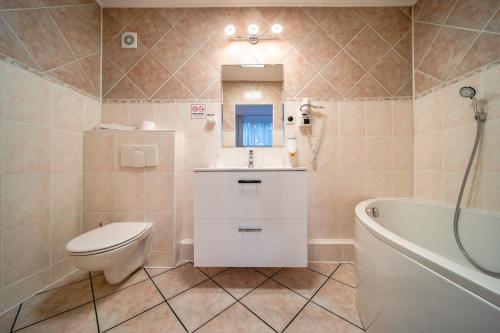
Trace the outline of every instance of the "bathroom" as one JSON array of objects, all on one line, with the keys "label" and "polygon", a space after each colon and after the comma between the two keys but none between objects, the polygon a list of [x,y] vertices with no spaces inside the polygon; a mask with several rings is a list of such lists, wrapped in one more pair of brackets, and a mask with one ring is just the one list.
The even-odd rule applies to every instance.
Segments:
[{"label": "bathroom", "polygon": [[500,0],[231,0],[0,0],[0,332],[359,332],[378,333],[449,332],[499,332],[500,321],[500,65]]}]

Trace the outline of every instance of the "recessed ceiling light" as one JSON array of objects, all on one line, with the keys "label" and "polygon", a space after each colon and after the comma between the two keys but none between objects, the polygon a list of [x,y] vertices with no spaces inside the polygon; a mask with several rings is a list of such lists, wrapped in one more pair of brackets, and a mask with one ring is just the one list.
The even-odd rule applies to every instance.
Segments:
[{"label": "recessed ceiling light", "polygon": [[247,29],[249,34],[252,35],[257,35],[259,31],[259,27],[255,24],[250,24]]},{"label": "recessed ceiling light", "polygon": [[234,25],[230,24],[225,27],[225,32],[226,36],[231,36],[235,34],[236,30],[236,29]]},{"label": "recessed ceiling light", "polygon": [[276,34],[280,34],[283,30],[283,28],[281,24],[275,24],[273,25],[272,25],[271,29],[272,33]]}]

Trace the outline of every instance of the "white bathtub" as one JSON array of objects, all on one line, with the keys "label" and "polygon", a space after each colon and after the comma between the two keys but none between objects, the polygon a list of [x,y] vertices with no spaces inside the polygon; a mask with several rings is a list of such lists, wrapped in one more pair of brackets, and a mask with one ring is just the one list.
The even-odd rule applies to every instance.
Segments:
[{"label": "white bathtub", "polygon": [[[358,309],[364,326],[369,333],[398,333],[431,332],[473,333],[500,332],[500,280],[481,273],[466,261],[455,242],[452,228],[453,206],[403,199],[374,199],[361,202],[356,206],[355,255],[359,279],[357,294]],[[475,210],[462,210],[460,230],[465,247],[469,249],[472,256],[489,269],[500,270],[500,214]],[[375,207],[381,212],[378,218],[369,217],[365,209]]]}]

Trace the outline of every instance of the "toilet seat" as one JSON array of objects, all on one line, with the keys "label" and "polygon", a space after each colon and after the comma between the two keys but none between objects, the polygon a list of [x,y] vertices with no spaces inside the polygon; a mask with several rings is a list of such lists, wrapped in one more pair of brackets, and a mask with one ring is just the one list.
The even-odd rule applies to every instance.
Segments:
[{"label": "toilet seat", "polygon": [[115,223],[112,223],[85,233],[75,238],[68,243],[66,247],[67,253],[72,256],[85,256],[97,254],[117,249],[131,243],[142,236],[151,225],[151,223],[137,222],[119,222]]}]

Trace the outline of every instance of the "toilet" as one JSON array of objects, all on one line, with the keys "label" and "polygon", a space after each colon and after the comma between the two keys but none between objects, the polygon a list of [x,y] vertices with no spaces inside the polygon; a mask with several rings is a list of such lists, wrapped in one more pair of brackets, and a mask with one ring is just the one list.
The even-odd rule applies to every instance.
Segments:
[{"label": "toilet", "polygon": [[85,271],[103,271],[107,282],[111,284],[115,284],[122,281],[133,272],[144,264],[147,258],[151,242],[153,227],[153,223],[139,222],[118,222],[108,224],[104,226],[90,231],[78,236],[67,243],[66,248],[66,254],[71,264],[80,270]]}]

